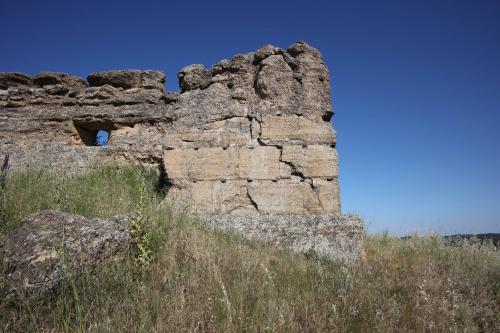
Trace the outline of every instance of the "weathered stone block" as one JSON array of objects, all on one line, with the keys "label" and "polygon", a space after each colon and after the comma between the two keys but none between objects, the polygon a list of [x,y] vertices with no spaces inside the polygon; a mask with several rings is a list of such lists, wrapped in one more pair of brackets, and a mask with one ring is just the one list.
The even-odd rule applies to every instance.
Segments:
[{"label": "weathered stone block", "polygon": [[339,214],[341,213],[340,196],[339,189],[338,178],[326,179],[328,180],[322,179],[312,178],[312,184],[318,195],[322,209],[322,210],[326,212]]},{"label": "weathered stone block", "polygon": [[224,148],[202,148],[198,149],[182,149],[166,150],[164,157],[164,167],[168,177],[173,180],[178,179],[203,180],[219,180],[234,179],[238,178],[238,150],[235,148],[222,149]]},{"label": "weathered stone block", "polygon": [[183,188],[178,188],[169,192],[168,196],[171,201],[177,204],[184,205],[188,205],[194,213],[214,212],[223,213],[228,213],[240,211],[251,212],[256,212],[256,208],[247,194],[246,184],[247,180],[229,180],[225,181],[204,181],[185,183]]},{"label": "weathered stone block", "polygon": [[166,150],[164,158],[164,167],[169,179],[210,180],[243,179],[279,179],[279,162],[280,150],[275,147],[267,147],[259,146],[252,149],[246,147],[212,148],[188,149],[182,149]]},{"label": "weathered stone block", "polygon": [[266,179],[271,180],[280,178],[280,162],[279,160],[281,152],[277,147],[267,146],[258,146],[253,149],[251,149],[244,147],[239,149],[239,174],[240,178],[255,180],[262,180]]},{"label": "weathered stone block", "polygon": [[243,146],[251,140],[250,121],[245,117],[235,117],[229,119],[213,122],[199,126],[192,126],[188,127],[180,126],[169,129],[162,140],[167,146],[176,147],[196,148],[205,147],[216,147]]},{"label": "weathered stone block", "polygon": [[322,121],[318,122],[304,117],[294,116],[271,116],[262,118],[260,126],[260,139],[267,144],[277,145],[296,144],[320,144],[331,145],[335,144],[335,133],[330,122],[326,122]]},{"label": "weathered stone block", "polygon": [[257,207],[260,212],[273,213],[300,213],[321,212],[322,208],[318,196],[310,184],[306,182],[300,182],[293,180],[280,180],[275,182],[266,180],[261,181],[254,181],[248,185],[248,194]]},{"label": "weathered stone block", "polygon": [[317,145],[299,146],[296,145],[292,146],[283,146],[281,161],[290,163],[293,171],[300,173],[305,177],[338,177],[338,160],[336,150],[328,146],[322,145]]}]

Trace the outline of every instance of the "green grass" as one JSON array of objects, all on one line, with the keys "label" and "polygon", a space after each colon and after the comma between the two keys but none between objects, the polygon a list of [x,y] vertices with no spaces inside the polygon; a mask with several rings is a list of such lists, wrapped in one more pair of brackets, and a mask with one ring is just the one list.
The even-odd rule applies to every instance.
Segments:
[{"label": "green grass", "polygon": [[146,206],[152,206],[160,199],[156,194],[156,174],[152,171],[148,171],[137,168],[127,168],[119,170],[111,167],[104,167],[88,171],[82,175],[61,174],[48,173],[43,171],[31,170],[15,173],[10,173],[4,189],[0,194],[0,233],[6,233],[16,225],[21,217],[46,209],[56,209],[68,212],[80,214],[89,217],[106,217],[129,212],[134,209],[140,198],[140,188],[145,182],[146,196]]},{"label": "green grass", "polygon": [[[158,194],[155,173],[131,167],[126,169],[101,168],[79,175],[52,174],[41,172],[10,173],[0,197],[0,232],[6,234],[15,227],[21,217],[45,209],[58,209],[91,217],[127,213],[142,205],[146,225],[151,235],[152,263],[145,268],[137,263],[132,255],[122,263],[105,265],[99,272],[87,272],[69,279],[53,297],[36,304],[25,302],[18,306],[4,302],[0,303],[0,331],[108,332],[241,331],[314,332],[318,331],[361,332],[451,331],[492,332],[500,330],[500,251],[491,245],[471,241],[451,246],[439,237],[427,236],[403,240],[385,235],[367,236],[365,242],[365,256],[357,266],[347,267],[323,258],[310,258],[242,239],[235,235],[205,228],[184,212],[175,212],[162,202],[162,195]],[[142,187],[144,200],[140,205]]]}]

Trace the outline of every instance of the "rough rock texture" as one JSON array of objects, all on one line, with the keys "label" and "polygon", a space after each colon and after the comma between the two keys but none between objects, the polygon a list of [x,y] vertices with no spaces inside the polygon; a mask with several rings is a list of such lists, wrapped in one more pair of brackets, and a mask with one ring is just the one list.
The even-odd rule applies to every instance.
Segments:
[{"label": "rough rock texture", "polygon": [[0,89],[8,89],[8,87],[26,86],[30,86],[34,84],[32,78],[22,73],[11,72],[13,73],[0,72]]},{"label": "rough rock texture", "polygon": [[87,79],[90,86],[103,86],[107,84],[117,88],[129,89],[133,88],[156,89],[163,91],[165,83],[165,76],[162,72],[153,70],[142,71],[138,70],[113,70],[115,71],[110,71],[91,73]]},{"label": "rough rock texture", "polygon": [[210,225],[223,229],[236,231],[248,238],[272,244],[279,247],[285,247],[298,252],[333,257],[347,264],[352,264],[357,261],[361,252],[363,222],[358,216],[350,215],[314,214],[259,214],[241,215],[211,214],[202,216],[204,220]]},{"label": "rough rock texture", "polygon": [[206,70],[204,66],[200,64],[195,64],[182,68],[178,75],[180,88],[182,92],[189,90],[198,89],[205,89],[210,85],[212,76],[210,71]]},{"label": "rough rock texture", "polygon": [[[254,52],[236,55],[231,60],[222,60],[209,69],[199,64],[183,68],[179,74],[180,93],[163,92],[165,77],[161,72],[130,70],[92,73],[87,77],[88,85],[81,79],[59,73],[42,73],[32,78],[16,73],[0,73],[0,153],[10,153],[12,169],[31,166],[53,169],[67,168],[76,171],[100,163],[111,162],[119,164],[140,163],[157,167],[170,186],[167,197],[190,203],[195,213],[234,214],[281,213],[286,214],[340,214],[336,137],[330,121],[333,114],[328,70],[319,52],[304,42],[297,42],[285,50],[268,44]],[[110,131],[109,145],[101,147],[95,146],[95,137],[98,130]]]},{"label": "rough rock texture", "polygon": [[20,226],[7,237],[0,249],[2,256],[2,276],[12,292],[24,292],[31,296],[41,296],[50,291],[72,270],[76,272],[81,269],[92,269],[105,260],[117,260],[123,258],[131,243],[131,239],[127,231],[117,220],[109,219],[90,219],[77,215],[55,211],[43,211],[24,218]]},{"label": "rough rock texture", "polygon": [[42,72],[37,74],[33,79],[34,84],[40,87],[52,87],[54,86],[59,87],[63,87],[67,90],[63,95],[70,90],[79,91],[87,87],[86,82],[81,78],[70,74],[58,72]]}]

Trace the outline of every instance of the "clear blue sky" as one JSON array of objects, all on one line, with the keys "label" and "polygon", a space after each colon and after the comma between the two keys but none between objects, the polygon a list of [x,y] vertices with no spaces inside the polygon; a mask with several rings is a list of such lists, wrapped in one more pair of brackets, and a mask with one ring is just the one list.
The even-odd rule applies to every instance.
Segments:
[{"label": "clear blue sky", "polygon": [[253,50],[266,43],[285,47],[303,38],[322,52],[331,72],[335,116],[333,122],[338,134],[341,192],[344,212],[357,212],[364,217],[370,232],[386,230],[398,234],[431,229],[441,233],[470,232],[500,232],[500,1],[473,0],[467,1],[313,1],[167,1],[0,1],[0,71],[18,71],[34,74],[43,70],[63,71],[83,76],[93,71],[130,68],[159,69],[166,71],[168,90],[178,90],[176,75],[179,69],[188,64],[201,63],[210,66],[221,59]]}]

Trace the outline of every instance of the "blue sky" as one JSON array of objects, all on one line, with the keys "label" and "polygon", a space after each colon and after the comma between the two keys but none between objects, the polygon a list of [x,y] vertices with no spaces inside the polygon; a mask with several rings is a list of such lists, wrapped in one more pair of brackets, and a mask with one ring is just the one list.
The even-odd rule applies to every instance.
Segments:
[{"label": "blue sky", "polygon": [[338,134],[342,204],[344,212],[356,212],[364,217],[370,232],[388,230],[395,234],[432,230],[442,233],[471,232],[500,232],[500,1],[402,1],[222,1],[55,1],[0,1],[0,71],[18,71],[33,74],[43,70],[64,71],[85,77],[92,71],[133,68],[162,70],[167,73],[167,90],[178,90],[176,74],[185,65],[200,63],[210,66],[221,59],[254,50],[265,43],[285,47],[302,38],[321,51],[331,72],[335,116],[333,122]]}]

